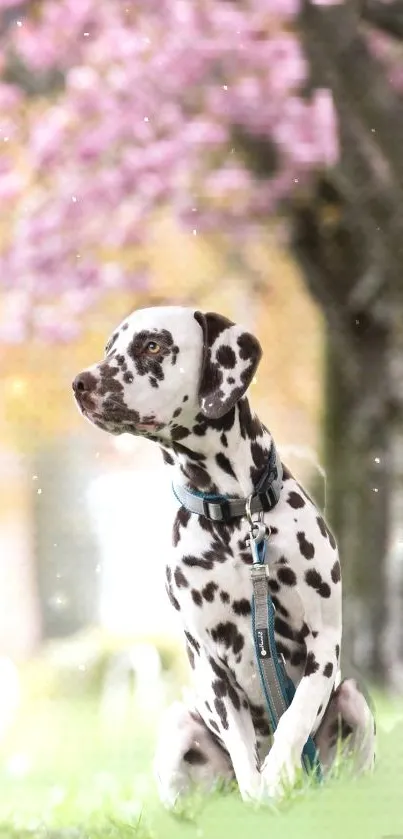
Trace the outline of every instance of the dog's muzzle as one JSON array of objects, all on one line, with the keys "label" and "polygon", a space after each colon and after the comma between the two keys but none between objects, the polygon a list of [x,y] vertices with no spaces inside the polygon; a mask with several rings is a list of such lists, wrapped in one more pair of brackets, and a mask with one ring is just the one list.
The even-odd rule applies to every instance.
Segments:
[{"label": "dog's muzzle", "polygon": [[76,400],[79,406],[84,411],[89,410],[93,410],[97,407],[93,398],[94,397],[97,385],[97,380],[95,376],[88,371],[84,371],[76,376],[72,384],[72,386]]}]

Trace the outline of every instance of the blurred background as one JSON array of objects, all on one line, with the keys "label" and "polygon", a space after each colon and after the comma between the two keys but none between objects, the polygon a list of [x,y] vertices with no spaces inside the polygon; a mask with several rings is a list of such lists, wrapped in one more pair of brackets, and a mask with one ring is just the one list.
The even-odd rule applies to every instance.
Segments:
[{"label": "blurred background", "polygon": [[[0,0],[0,738],[2,783],[8,808],[43,814],[66,805],[66,778],[93,777],[94,806],[114,789],[114,767],[138,768],[139,795],[153,783],[143,765],[149,758],[159,712],[187,680],[177,623],[164,594],[163,565],[174,505],[156,446],[127,435],[115,439],[84,423],[73,403],[70,383],[79,370],[101,357],[108,335],[132,309],[149,305],[180,304],[218,311],[246,325],[260,339],[265,353],[251,392],[252,403],[273,434],[285,461],[313,494],[339,539],[344,581],[344,667],[362,675],[392,719],[403,715],[403,367],[403,99],[403,4],[398,0],[362,0],[358,3],[304,0],[32,0]],[[159,487],[158,522],[145,500],[150,485]],[[148,605],[148,572],[151,561],[157,607]],[[146,548],[152,530],[155,558]]]}]

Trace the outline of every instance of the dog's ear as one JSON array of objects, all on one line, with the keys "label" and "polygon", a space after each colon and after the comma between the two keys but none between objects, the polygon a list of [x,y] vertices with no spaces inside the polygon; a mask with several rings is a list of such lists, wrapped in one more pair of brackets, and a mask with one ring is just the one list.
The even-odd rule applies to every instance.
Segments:
[{"label": "dog's ear", "polygon": [[196,311],[194,317],[203,330],[203,354],[198,392],[199,404],[202,412],[207,418],[218,419],[228,412],[245,393],[253,378],[262,354],[261,346],[253,335],[223,316],[215,313],[203,313]]}]

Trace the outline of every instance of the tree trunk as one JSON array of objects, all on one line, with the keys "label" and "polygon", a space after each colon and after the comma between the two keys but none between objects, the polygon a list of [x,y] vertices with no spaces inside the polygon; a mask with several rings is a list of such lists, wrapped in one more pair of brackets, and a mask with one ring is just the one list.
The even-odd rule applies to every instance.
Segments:
[{"label": "tree trunk", "polygon": [[[328,517],[338,537],[343,573],[343,656],[347,669],[350,662],[367,676],[380,683],[387,683],[389,676],[389,662],[385,640],[389,616],[388,571],[390,509],[392,497],[391,446],[393,439],[393,426],[390,414],[386,383],[389,377],[387,343],[387,336],[371,328],[367,335],[361,338],[357,355],[359,360],[361,383],[354,391],[344,377],[342,361],[329,340],[327,355],[326,411],[324,428],[325,467],[328,479]],[[371,383],[369,400],[367,385]]]},{"label": "tree trunk", "polygon": [[[330,89],[336,109],[341,156],[333,170],[320,177],[310,193],[300,192],[287,208],[292,226],[292,245],[308,288],[324,314],[328,330],[325,454],[328,481],[329,515],[340,544],[344,577],[344,653],[371,677],[382,683],[391,682],[390,662],[396,659],[400,600],[395,593],[403,588],[401,562],[397,559],[399,540],[403,554],[403,327],[403,111],[401,95],[393,89],[385,69],[369,50],[364,20],[402,39],[402,0],[325,3],[303,0],[299,17],[299,30],[310,67],[307,94],[315,88]],[[256,176],[271,177],[273,154],[269,143],[237,131],[233,137]],[[387,625],[390,643],[386,644]]]},{"label": "tree trunk", "polygon": [[[390,346],[392,331],[390,323],[380,315],[376,306],[352,292],[371,283],[376,266],[366,265],[370,257],[355,223],[354,208],[326,183],[310,206],[296,208],[293,219],[293,245],[308,287],[322,307],[328,326],[324,435],[324,458],[327,477],[327,515],[339,542],[343,574],[344,613],[343,620],[343,659],[353,663],[367,677],[385,684],[390,677],[389,662],[385,640],[390,608],[388,581],[390,521],[393,493],[391,454],[394,436],[394,424],[391,408],[392,378]],[[377,287],[388,288],[388,282],[376,275]]]}]

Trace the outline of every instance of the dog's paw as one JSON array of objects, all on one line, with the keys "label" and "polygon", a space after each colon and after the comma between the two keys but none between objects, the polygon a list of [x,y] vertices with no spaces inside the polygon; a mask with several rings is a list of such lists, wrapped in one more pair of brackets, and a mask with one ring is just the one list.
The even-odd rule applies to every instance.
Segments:
[{"label": "dog's paw", "polygon": [[182,773],[164,765],[158,764],[154,764],[154,776],[157,788],[159,800],[164,807],[169,810],[174,809],[187,790],[186,780]]},{"label": "dog's paw", "polygon": [[290,753],[279,754],[278,750],[273,746],[264,763],[261,770],[261,793],[262,799],[269,799],[275,801],[280,801],[285,795],[288,789],[295,783],[297,770],[297,766]]},{"label": "dog's paw", "polygon": [[246,783],[238,784],[239,789],[242,800],[247,803],[260,803],[263,798],[263,789],[262,778],[260,774],[258,774],[257,777],[252,780],[250,780]]}]

